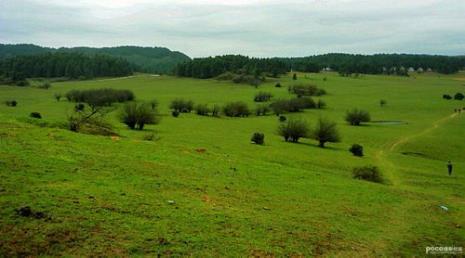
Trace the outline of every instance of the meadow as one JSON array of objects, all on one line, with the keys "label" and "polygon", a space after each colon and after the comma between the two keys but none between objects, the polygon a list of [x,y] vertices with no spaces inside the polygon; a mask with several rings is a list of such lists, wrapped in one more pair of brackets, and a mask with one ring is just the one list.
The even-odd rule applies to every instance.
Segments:
[{"label": "meadow", "polygon": [[[286,87],[295,83],[290,75],[264,83],[257,88],[223,81],[192,79],[142,74],[130,77],[53,83],[49,90],[30,87],[0,86],[0,252],[0,256],[89,256],[112,256],[279,257],[328,256],[332,257],[405,256],[424,256],[427,246],[465,246],[465,111],[456,114],[453,109],[465,107],[465,101],[444,100],[441,95],[465,91],[465,74],[439,75],[434,73],[416,74],[409,77],[366,75],[358,77],[342,77],[335,73],[299,74],[297,83],[313,83],[329,92],[321,97],[327,104],[326,108],[285,115],[305,119],[312,127],[321,116],[336,122],[342,138],[340,143],[331,143],[323,150],[313,139],[304,139],[299,143],[287,143],[277,134],[278,116],[238,118],[197,116],[193,113],[172,117],[169,108],[170,100],[180,97],[199,103],[223,105],[231,101],[244,101],[254,108],[253,96],[260,91],[272,92],[275,98],[290,98]],[[41,112],[43,122],[50,124],[65,122],[75,105],[63,99],[57,102],[53,96],[74,89],[93,89],[98,88],[131,89],[139,100],[158,100],[162,119],[160,124],[147,126],[144,131],[131,131],[118,120],[116,108],[106,118],[115,126],[118,138],[80,134],[63,129],[40,126],[29,117],[30,112]],[[352,179],[352,168],[366,165],[378,166],[386,179],[386,183],[381,184]],[[399,121],[395,123],[370,122],[362,126],[350,126],[343,120],[346,110],[359,108],[369,111],[373,121]],[[21,217],[16,210],[26,206],[45,214],[43,218]],[[361,144],[365,151],[365,157],[355,157],[348,150],[353,143]],[[265,133],[265,145],[251,144],[250,138],[255,131]],[[454,165],[453,175],[448,177],[446,165],[450,159]],[[8,107],[2,103],[14,99],[18,101],[17,107]],[[383,108],[379,103],[382,98],[388,102]],[[144,140],[153,133],[154,140]],[[278,80],[283,88],[274,87]]]}]

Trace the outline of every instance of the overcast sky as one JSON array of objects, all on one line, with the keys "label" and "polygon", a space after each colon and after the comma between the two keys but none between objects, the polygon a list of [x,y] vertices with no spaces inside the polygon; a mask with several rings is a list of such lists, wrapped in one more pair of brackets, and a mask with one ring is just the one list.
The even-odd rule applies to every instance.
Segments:
[{"label": "overcast sky", "polygon": [[181,51],[192,57],[226,54],[244,54],[254,56],[303,56],[333,52],[356,53],[416,53],[456,55],[465,54],[465,0],[266,0],[152,0],[0,0],[0,43],[32,43],[44,46],[114,46],[123,45],[162,46]]}]

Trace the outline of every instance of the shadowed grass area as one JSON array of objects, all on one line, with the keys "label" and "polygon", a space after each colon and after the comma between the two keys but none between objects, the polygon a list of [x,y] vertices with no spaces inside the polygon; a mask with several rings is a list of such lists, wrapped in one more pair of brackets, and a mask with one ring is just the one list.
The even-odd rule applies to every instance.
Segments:
[{"label": "shadowed grass area", "polygon": [[[178,98],[190,99],[199,104],[223,104],[234,101],[243,101],[255,108],[254,97],[258,91],[271,92],[275,98],[291,98],[286,87],[293,84],[291,77],[280,78],[283,88],[275,88],[276,81],[271,81],[257,88],[224,82],[143,75],[122,79],[56,83],[49,90],[0,86],[0,102],[12,99],[19,101],[16,108],[0,105],[0,256],[32,255],[177,256],[329,256],[423,256],[426,246],[462,246],[465,241],[464,179],[465,113],[451,117],[453,110],[465,102],[443,100],[441,95],[463,90],[461,82],[454,79],[457,75],[446,76],[420,75],[413,77],[364,76],[357,78],[340,77],[335,74],[299,74],[297,83],[310,82],[327,91],[329,95],[321,97],[328,105],[326,109],[285,115],[289,118],[301,118],[314,127],[320,115],[336,122],[342,137],[340,143],[331,143],[323,150],[315,140],[303,139],[300,144],[286,143],[277,133],[279,119],[274,115],[244,118],[219,118],[182,114],[177,118],[172,117],[168,107],[171,100]],[[57,102],[53,97],[56,92],[96,88],[131,89],[139,100],[158,100],[162,119],[160,125],[150,125],[142,132],[128,130],[117,118],[117,104],[107,118],[115,127],[120,137],[104,137],[80,134],[58,128],[42,127],[27,122],[30,112],[41,112],[43,123],[56,124],[65,122],[74,105],[64,100]],[[390,125],[373,123],[357,127],[348,125],[344,120],[345,111],[354,108],[368,110],[374,121],[401,121],[406,123]],[[387,180],[386,185],[352,179],[353,167],[376,165]],[[22,217],[16,210],[25,206],[45,214],[45,218]],[[364,146],[365,157],[353,157],[348,149],[354,142]],[[250,138],[255,131],[265,133],[265,146],[250,144]],[[448,177],[445,164],[451,159],[455,166],[453,177]],[[379,99],[387,99],[387,105],[380,108]],[[153,140],[145,140],[147,134],[153,134]],[[440,204],[449,207],[447,212],[441,209]]]}]

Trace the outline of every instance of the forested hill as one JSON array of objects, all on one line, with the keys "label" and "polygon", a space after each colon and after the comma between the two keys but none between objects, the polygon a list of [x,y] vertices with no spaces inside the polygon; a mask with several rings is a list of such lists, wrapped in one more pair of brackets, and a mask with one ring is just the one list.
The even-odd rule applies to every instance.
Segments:
[{"label": "forested hill", "polygon": [[30,44],[19,44],[15,45],[7,44],[0,44],[0,59],[10,58],[15,56],[30,55],[34,55],[46,53],[69,52],[76,52],[90,55],[101,54],[122,58],[133,64],[136,71],[152,73],[169,73],[173,71],[177,64],[191,60],[188,56],[180,52],[172,51],[166,48],[158,47],[147,47],[127,46],[113,47],[97,48],[85,47],[63,48],[52,48],[42,47]]},{"label": "forested hill", "polygon": [[32,55],[20,55],[0,60],[0,76],[2,83],[14,84],[22,86],[26,78],[35,78],[39,77],[52,78],[61,77],[75,79],[87,79],[97,77],[111,77],[126,76],[132,74],[133,70],[131,64],[127,61],[121,58],[98,54],[94,55],[86,55],[82,53],[69,53],[55,52],[53,53],[47,53]]}]

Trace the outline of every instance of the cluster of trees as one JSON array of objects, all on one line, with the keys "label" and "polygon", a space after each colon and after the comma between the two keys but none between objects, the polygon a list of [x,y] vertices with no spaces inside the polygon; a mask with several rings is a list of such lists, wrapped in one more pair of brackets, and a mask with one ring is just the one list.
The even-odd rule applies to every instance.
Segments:
[{"label": "cluster of trees", "polygon": [[16,100],[8,100],[6,101],[5,102],[6,106],[12,107],[16,107],[18,103]]},{"label": "cluster of trees", "polygon": [[266,77],[257,72],[256,72],[252,75],[253,74],[249,74],[244,70],[240,70],[236,72],[238,73],[227,72],[223,73],[216,77],[217,80],[224,80],[231,81],[234,83],[241,84],[239,83],[245,84],[249,84],[256,87],[265,81],[266,81]]},{"label": "cluster of trees", "polygon": [[278,116],[283,114],[290,113],[300,112],[306,109],[322,109],[326,107],[326,103],[321,99],[315,101],[312,97],[304,96],[287,99],[278,99],[270,103],[263,103],[271,100],[272,94],[268,92],[258,92],[254,97],[254,102],[260,102],[261,104],[257,105],[256,108],[252,110],[245,102],[237,101],[228,103],[223,106],[215,105],[211,107],[206,104],[194,104],[193,100],[179,99],[181,98],[175,99],[170,103],[170,108],[174,117],[178,117],[182,113],[189,113],[193,111],[198,115],[207,116],[213,116],[218,117],[221,113],[230,117],[249,117],[254,111],[256,116],[264,116],[272,112]]},{"label": "cluster of trees", "polygon": [[353,178],[363,180],[370,181],[376,183],[382,183],[385,181],[383,176],[378,167],[372,166],[366,166],[362,167],[357,167],[352,170]]},{"label": "cluster of trees", "polygon": [[[210,107],[206,104],[199,104],[195,105],[193,101],[182,99],[175,99],[171,102],[170,106],[173,116],[178,117],[182,113],[188,113],[195,111],[196,114],[206,116],[210,115],[217,117],[222,113],[226,116],[233,117],[247,117],[251,115],[253,110],[250,109],[247,103],[240,101],[230,102],[221,107],[217,105]],[[278,99],[269,104],[261,104],[256,107],[254,111],[257,116],[264,116],[273,111],[274,114],[279,115],[289,113],[300,112],[305,109],[313,109],[317,108],[320,109],[327,107],[324,101],[320,99],[318,101],[314,101],[311,97],[303,97],[297,98],[285,99]],[[269,96],[268,93],[262,93],[257,93],[257,96]]]},{"label": "cluster of trees", "polygon": [[[64,95],[69,101],[76,102],[75,113],[69,117],[69,130],[104,135],[113,135],[112,126],[102,119],[105,114],[104,109],[116,103],[127,102],[121,109],[119,115],[120,121],[125,124],[131,129],[143,130],[145,125],[159,123],[160,117],[157,112],[158,102],[154,100],[147,102],[134,102],[135,96],[130,90],[101,89],[91,89],[89,90],[72,90]],[[280,124],[277,132],[288,142],[297,142],[302,138],[310,138],[318,141],[318,146],[324,148],[327,143],[340,142],[340,135],[336,123],[321,117],[317,120],[315,127],[311,128],[306,121],[293,119],[287,120],[285,116],[280,116]],[[199,115],[206,115],[219,116],[220,109],[226,116],[235,117],[245,117],[252,113],[246,103],[238,101],[228,103],[221,108],[216,104],[212,109],[206,104],[200,104],[194,105],[194,101],[182,99],[174,99],[170,105],[174,112],[183,113],[194,111]],[[363,122],[370,122],[370,116],[368,112],[357,109],[352,109],[346,113],[346,121],[353,125],[359,125]],[[291,103],[297,103],[304,108],[310,107],[314,108],[319,106],[309,97],[301,96],[287,101]],[[368,180],[377,179],[376,172],[359,171],[354,172],[354,177]],[[356,156],[363,156],[363,146],[355,144],[348,150]],[[251,141],[256,144],[264,144],[264,134],[258,132],[253,134]],[[257,110],[257,115],[266,113],[270,108],[266,105],[261,105]],[[33,112],[30,116],[34,118],[42,118],[39,112]],[[260,92],[259,96],[271,97],[268,93]],[[61,98],[62,94],[53,95],[58,102]],[[9,101],[7,105],[15,106],[17,101]],[[148,138],[153,139],[153,134]],[[282,102],[281,100],[273,104]],[[294,105],[287,103],[286,105]]]},{"label": "cluster of trees", "polygon": [[239,101],[235,102],[231,102],[226,104],[223,108],[223,112],[226,116],[233,117],[248,117],[251,113],[251,112],[247,104],[243,102]]},{"label": "cluster of trees", "polygon": [[276,77],[281,74],[287,73],[289,70],[285,63],[278,59],[274,58],[250,58],[246,56],[236,55],[226,55],[224,56],[220,56],[204,58],[196,58],[190,61],[179,64],[176,68],[175,72],[177,76],[199,78],[203,79],[216,77],[228,72],[235,74],[245,75],[244,74],[256,76],[258,78],[260,75],[265,74],[272,77]]},{"label": "cluster of trees", "polygon": [[[70,102],[76,102],[73,114],[68,117],[68,123],[69,129],[73,131],[101,135],[115,135],[112,125],[106,122],[104,118],[114,103],[120,103],[127,102],[120,110],[119,115],[120,121],[125,124],[131,129],[143,130],[145,125],[159,123],[160,119],[157,110],[158,103],[155,99],[150,102],[134,102],[135,97],[132,91],[126,90],[104,89],[93,89],[89,90],[72,90],[64,95]],[[58,102],[61,97],[61,94],[53,95]]]},{"label": "cluster of trees", "polygon": [[[107,109],[115,103],[119,103],[134,100],[135,96],[131,91],[127,90],[103,89],[91,89],[89,90],[72,90],[66,93],[65,95],[69,102],[76,102],[74,113],[68,117],[68,126],[71,131],[80,132],[85,132],[93,134],[108,135],[114,135],[111,124],[107,123],[104,119]],[[61,95],[53,95],[58,101],[61,97]],[[86,105],[84,103],[90,108],[86,110]]]},{"label": "cluster of trees", "polygon": [[166,48],[158,47],[148,47],[126,46],[113,47],[95,48],[85,47],[63,48],[57,48],[59,49],[42,47],[30,44],[19,44],[15,45],[7,44],[0,44],[0,60],[17,56],[36,55],[50,53],[82,53],[90,56],[97,55],[105,55],[117,58],[122,58],[131,63],[131,65],[135,71],[142,72],[163,74],[172,73],[177,64],[191,60],[188,56],[182,53],[170,50]]},{"label": "cluster of trees", "polygon": [[452,100],[450,99],[461,100],[465,99],[465,95],[462,93],[459,92],[455,94],[453,98],[452,96],[448,94],[444,94],[443,97],[443,99]]},{"label": "cluster of trees", "polygon": [[265,102],[270,101],[273,96],[273,94],[268,92],[259,92],[255,95],[254,100],[256,102]]},{"label": "cluster of trees", "polygon": [[263,133],[257,132],[252,135],[251,142],[259,145],[263,145],[264,143],[265,135]]},{"label": "cluster of trees", "polygon": [[297,84],[299,85],[290,86],[288,89],[289,93],[297,95],[297,97],[310,96],[321,96],[326,94],[326,91],[323,89],[318,88],[316,85],[309,85]]},{"label": "cluster of trees", "polygon": [[174,111],[181,113],[189,113],[193,110],[194,106],[194,102],[190,100],[187,100],[178,98],[178,99],[173,100],[170,105],[170,108]]},{"label": "cluster of trees", "polygon": [[349,149],[349,150],[354,156],[361,157],[364,155],[363,152],[363,146],[362,146],[358,144],[353,144]]},{"label": "cluster of trees", "polygon": [[336,123],[320,117],[317,122],[315,128],[311,129],[308,124],[308,123],[302,120],[290,120],[286,122],[281,124],[278,128],[278,134],[282,136],[286,142],[287,141],[297,143],[300,138],[310,138],[318,141],[320,147],[324,148],[326,143],[331,142],[340,142],[340,137],[339,133],[337,129]]},{"label": "cluster of trees", "polygon": [[65,97],[70,101],[75,102],[80,102],[89,104],[92,107],[109,106],[117,102],[122,102],[131,101],[135,99],[134,93],[129,90],[120,90],[108,88],[104,88],[102,89],[76,90],[72,90],[66,93]]},{"label": "cluster of trees", "polygon": [[107,76],[111,77],[122,76],[126,76],[132,74],[133,70],[130,64],[125,60],[120,58],[116,58],[104,55],[95,55],[91,56],[77,53],[49,53],[40,55],[24,56],[18,56],[2,60],[0,60],[0,75],[10,79],[15,82],[22,81],[27,78],[46,77],[46,78],[59,77],[63,77],[75,79],[101,77]]},{"label": "cluster of trees", "polygon": [[298,98],[284,99],[280,99],[273,102],[269,105],[270,107],[276,115],[280,115],[280,114],[300,112],[305,109],[314,109],[316,108],[321,109],[327,106],[324,101],[320,99],[316,102],[310,97],[296,97]]}]

